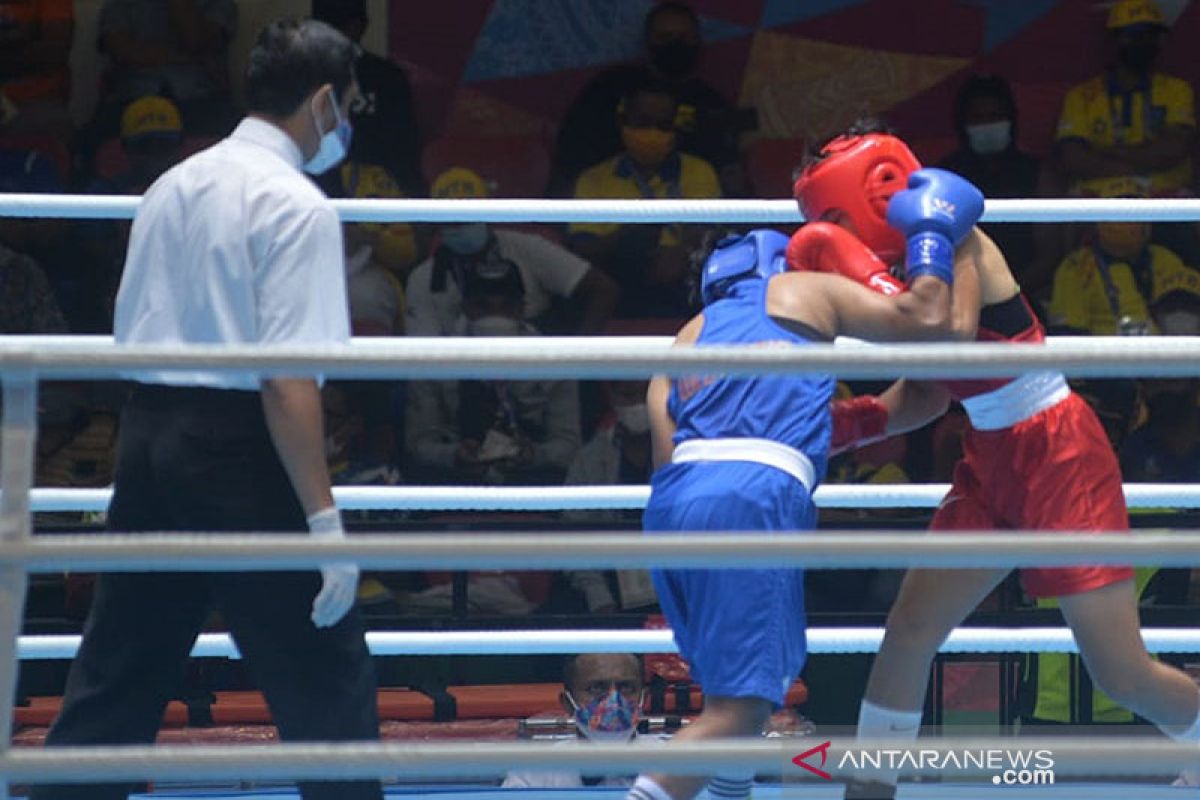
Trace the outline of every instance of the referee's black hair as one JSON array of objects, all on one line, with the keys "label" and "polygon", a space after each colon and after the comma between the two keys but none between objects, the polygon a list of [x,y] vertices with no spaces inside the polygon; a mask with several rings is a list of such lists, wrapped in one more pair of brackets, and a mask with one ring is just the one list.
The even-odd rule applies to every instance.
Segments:
[{"label": "referee's black hair", "polygon": [[272,22],[263,29],[249,55],[245,76],[245,94],[248,111],[275,117],[287,117],[294,113],[305,99],[324,84],[331,84],[340,102],[354,80],[355,47],[349,39],[330,25],[314,20],[283,19]]}]

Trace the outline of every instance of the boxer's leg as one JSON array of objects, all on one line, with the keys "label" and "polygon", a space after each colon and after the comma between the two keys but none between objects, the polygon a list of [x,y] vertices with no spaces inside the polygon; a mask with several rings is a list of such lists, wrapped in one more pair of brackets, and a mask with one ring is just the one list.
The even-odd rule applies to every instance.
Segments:
[{"label": "boxer's leg", "polygon": [[1181,671],[1151,658],[1142,640],[1133,580],[1122,580],[1090,591],[1058,597],[1058,602],[1068,625],[1074,633],[1081,655],[1094,683],[1118,704],[1156,724],[1168,735],[1179,738],[1190,733],[1192,741],[1200,739],[1200,694],[1191,679]]}]

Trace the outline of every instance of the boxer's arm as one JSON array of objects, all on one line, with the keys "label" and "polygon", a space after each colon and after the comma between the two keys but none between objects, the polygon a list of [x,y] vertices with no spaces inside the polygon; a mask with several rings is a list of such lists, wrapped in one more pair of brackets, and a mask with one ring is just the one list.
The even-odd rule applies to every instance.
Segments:
[{"label": "boxer's arm", "polygon": [[952,292],[951,317],[951,334],[953,339],[963,341],[975,340],[982,303],[980,272],[983,266],[985,234],[975,228],[956,250],[954,271],[955,277]]},{"label": "boxer's arm", "polygon": [[935,278],[924,276],[917,278],[908,292],[889,298],[840,275],[808,272],[791,272],[772,278],[768,295],[767,310],[771,317],[798,322],[822,334],[831,340],[839,336],[848,336],[871,341],[924,341],[950,338],[952,331],[949,285]]},{"label": "boxer's arm", "polygon": [[[668,376],[654,376],[650,381],[647,392],[647,406],[650,422],[653,468],[657,469],[671,461],[674,447],[673,438],[676,432],[676,425],[669,412],[668,405],[671,385]],[[680,330],[675,339],[674,346],[689,346],[695,343],[703,328],[703,313],[693,318]]]},{"label": "boxer's arm", "polygon": [[919,429],[944,415],[948,409],[950,401],[949,392],[942,386],[934,382],[900,379],[881,394],[878,399],[888,412],[887,435],[892,436]]},{"label": "boxer's arm", "polygon": [[670,380],[665,376],[656,376],[651,379],[647,392],[647,405],[650,421],[653,467],[657,469],[670,462],[673,452],[673,439],[676,427],[669,414],[667,404],[670,388]]},{"label": "boxer's arm", "polygon": [[914,280],[908,292],[890,298],[837,276],[830,276],[836,279],[826,287],[825,297],[832,307],[835,317],[834,336],[845,335],[875,341],[923,341],[949,338],[953,332],[953,320],[951,312],[951,287],[937,278],[922,276]]}]

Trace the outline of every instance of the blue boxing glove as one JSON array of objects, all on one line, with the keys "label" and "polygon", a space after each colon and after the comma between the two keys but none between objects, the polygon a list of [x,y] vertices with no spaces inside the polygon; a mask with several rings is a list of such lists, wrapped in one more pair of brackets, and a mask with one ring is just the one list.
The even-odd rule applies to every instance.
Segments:
[{"label": "blue boxing glove", "polygon": [[951,284],[953,280],[954,250],[970,231],[983,213],[984,196],[972,183],[952,172],[934,168],[924,168],[909,175],[908,188],[893,196],[888,206],[887,219],[890,225],[904,233],[907,240],[906,270],[909,282],[922,275],[930,275]]}]

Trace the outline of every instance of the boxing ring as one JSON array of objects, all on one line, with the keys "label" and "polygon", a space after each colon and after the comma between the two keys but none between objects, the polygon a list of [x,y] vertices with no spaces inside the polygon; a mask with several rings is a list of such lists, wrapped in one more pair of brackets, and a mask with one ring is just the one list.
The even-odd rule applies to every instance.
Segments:
[{"label": "boxing ring", "polygon": [[[597,339],[424,339],[358,340],[344,347],[123,347],[92,337],[0,337],[3,418],[0,422],[0,718],[12,719],[17,660],[69,658],[79,643],[76,637],[20,637],[28,574],[65,570],[288,570],[344,559],[392,570],[803,566],[808,568],[1022,566],[1089,564],[1200,566],[1200,532],[1089,535],[1085,552],[1072,534],[807,533],[803,536],[696,534],[647,538],[634,534],[561,535],[544,533],[363,535],[336,542],[314,541],[307,535],[31,535],[34,511],[104,509],[107,491],[33,488],[38,381],[105,379],[149,369],[204,370],[367,379],[554,378],[644,378],[651,375],[756,374],[811,371],[849,378],[996,377],[1056,368],[1070,377],[1171,377],[1200,375],[1200,337],[1058,339],[1043,345],[923,344],[786,348],[720,347],[673,349],[667,339],[642,337]],[[32,783],[133,780],[180,781],[375,778],[413,782],[495,778],[510,770],[580,770],[589,774],[633,773],[644,768],[699,775],[724,768],[752,768],[783,783],[755,787],[755,798],[840,796],[837,780],[851,771],[837,759],[861,746],[844,738],[829,741],[828,781],[792,760],[820,742],[810,738],[695,743],[661,748],[586,743],[331,743],[22,749],[0,744],[0,799],[13,787]],[[1160,784],[1061,783],[1072,778],[1165,778],[1200,757],[1200,746],[1143,738],[995,738],[871,743],[871,747],[933,754],[901,772],[944,781],[902,785],[900,798],[1012,797],[1191,796]],[[335,203],[345,221],[463,222],[684,222],[797,223],[793,201],[482,201],[348,200]],[[346,509],[544,510],[574,508],[639,508],[646,502],[647,487],[542,487],[485,490],[474,487],[340,487],[335,498]],[[368,643],[375,654],[527,654],[674,650],[667,631],[545,631],[372,633]],[[989,201],[985,221],[1200,220],[1200,200],[1117,200]],[[1058,786],[1003,785],[975,768],[946,769],[952,751],[1051,750]],[[0,195],[0,217],[129,218],[138,198]],[[943,649],[956,652],[1073,651],[1070,633],[1061,628],[958,629]],[[887,487],[823,486],[815,498],[821,507],[932,507],[946,491],[945,485]],[[1131,507],[1200,507],[1200,485],[1129,484],[1125,491]],[[881,630],[813,629],[810,653],[872,652],[878,646]],[[1200,628],[1145,630],[1151,651],[1200,653]],[[496,789],[444,785],[391,787],[388,795],[445,795],[448,800],[500,800]],[[228,637],[206,634],[197,641],[195,655],[237,657]],[[621,796],[623,789],[522,791],[525,797]],[[293,791],[258,791],[174,796],[297,797]]]}]

